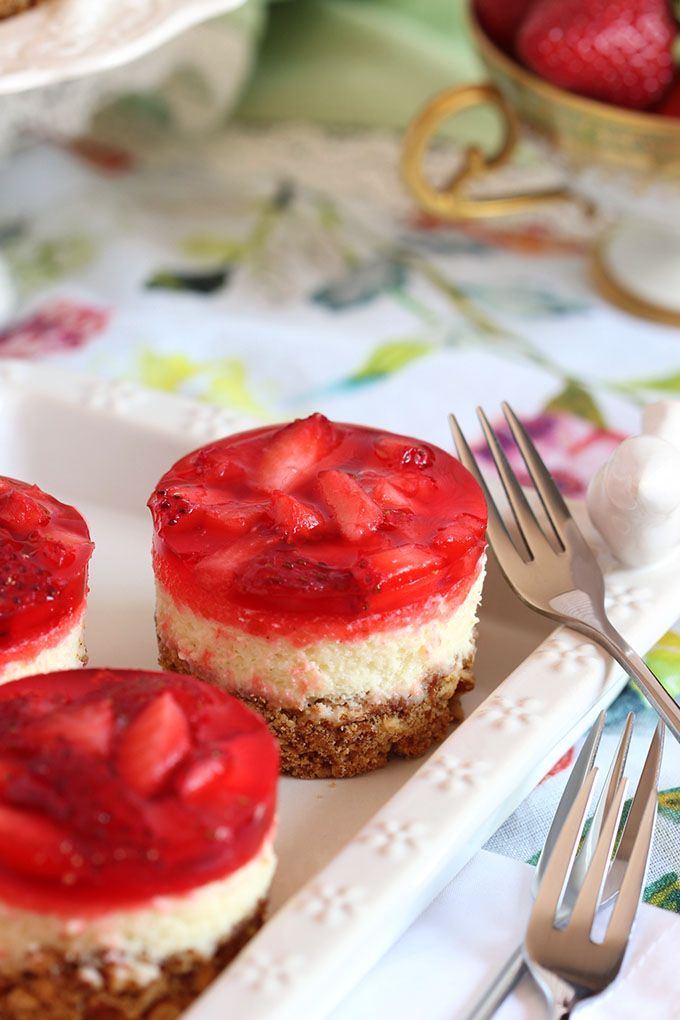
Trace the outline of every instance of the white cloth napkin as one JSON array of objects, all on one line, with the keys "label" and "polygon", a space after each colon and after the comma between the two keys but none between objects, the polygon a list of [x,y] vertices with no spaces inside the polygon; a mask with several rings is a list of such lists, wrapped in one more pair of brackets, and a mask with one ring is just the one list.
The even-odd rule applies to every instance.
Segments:
[{"label": "white cloth napkin", "polygon": [[[332,1014],[331,1020],[457,1020],[467,1013],[522,936],[530,910],[533,867],[486,851],[480,851],[376,966]],[[606,993],[579,1008],[584,1020],[647,1020],[677,1020],[680,1015],[680,973],[677,966],[680,947],[680,916],[643,904],[619,977]],[[496,1014],[497,1020],[543,1020],[548,1014],[543,997],[531,979],[526,976]]]}]

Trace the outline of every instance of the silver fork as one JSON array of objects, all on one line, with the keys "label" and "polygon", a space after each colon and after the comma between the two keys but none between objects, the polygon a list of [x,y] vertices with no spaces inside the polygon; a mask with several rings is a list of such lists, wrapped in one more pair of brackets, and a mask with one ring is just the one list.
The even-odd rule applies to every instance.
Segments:
[{"label": "silver fork", "polygon": [[[611,862],[628,785],[626,777],[612,778],[608,784],[613,796],[580,891],[566,924],[560,911],[565,887],[572,872],[598,769],[591,770],[570,811],[547,866],[531,913],[524,946],[526,964],[547,997],[553,1020],[567,1020],[577,1004],[602,992],[616,977],[622,964],[641,897],[649,858],[657,807],[657,784],[663,744],[663,728],[660,722],[651,743],[613,864]],[[612,888],[618,888],[617,898],[602,941],[593,940],[592,930],[599,907]]]},{"label": "silver fork", "polygon": [[483,410],[477,409],[482,428],[518,528],[518,542],[511,537],[495,504],[468,444],[454,416],[450,416],[451,427],[460,460],[474,475],[484,490],[489,512],[487,535],[506,580],[524,602],[537,611],[584,634],[602,647],[640,684],[652,705],[676,738],[680,742],[680,708],[644,661],[616,630],[607,616],[604,603],[605,587],[601,569],[547,469],[521,423],[507,403],[502,403],[504,414],[542,504],[550,527],[544,531],[533,511]]},{"label": "silver fork", "polygon": [[[613,793],[624,769],[632,731],[633,717],[631,713],[628,718],[615,756],[612,763],[579,856],[569,877],[560,910],[565,921],[574,905],[584,879],[587,866],[592,857],[603,822],[611,805]],[[588,734],[573,766],[548,832],[533,878],[532,892],[535,896],[565,821],[594,763],[605,721],[605,713],[601,712]],[[519,944],[471,1011],[466,1015],[465,1020],[489,1020],[521,977],[525,970],[521,944]],[[608,898],[616,894],[613,889]]]}]

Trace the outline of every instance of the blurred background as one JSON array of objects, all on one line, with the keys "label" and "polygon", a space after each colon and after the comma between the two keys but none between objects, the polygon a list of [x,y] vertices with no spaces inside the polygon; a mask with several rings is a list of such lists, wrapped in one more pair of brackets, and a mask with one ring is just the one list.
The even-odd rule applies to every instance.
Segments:
[{"label": "blurred background", "polygon": [[[3,0],[0,33],[0,356],[47,359],[106,378],[183,393],[250,419],[285,418],[321,407],[330,415],[413,432],[448,445],[445,411],[456,401],[463,424],[475,431],[474,399],[510,400],[531,418],[566,492],[581,496],[591,475],[620,436],[638,428],[641,404],[680,391],[677,333],[680,317],[680,123],[673,113],[678,26],[668,0],[571,0],[565,8],[551,0],[476,0],[216,0],[43,0]],[[636,75],[634,55],[614,49],[612,68],[578,60],[579,47],[597,53],[620,22],[651,62]],[[576,38],[567,19],[590,7],[588,38]],[[564,39],[543,67],[541,31]],[[563,87],[566,65],[582,76]]]}]

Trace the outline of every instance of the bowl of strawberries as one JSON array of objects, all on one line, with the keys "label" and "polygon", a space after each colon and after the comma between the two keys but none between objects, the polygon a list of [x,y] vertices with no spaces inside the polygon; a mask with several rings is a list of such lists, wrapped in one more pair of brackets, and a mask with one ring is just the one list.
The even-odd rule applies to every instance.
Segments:
[{"label": "bowl of strawberries", "polygon": [[[564,168],[569,191],[601,210],[606,225],[593,256],[598,283],[608,296],[632,312],[680,326],[680,0],[473,0],[470,11],[473,36],[492,84],[457,87],[435,96],[410,125],[404,145],[404,178],[422,206],[435,215],[450,220],[506,215],[565,194],[560,188],[547,193],[476,198],[471,195],[470,183],[511,157],[520,134],[529,132],[545,146],[548,156]],[[490,102],[501,112],[506,136],[498,152],[488,155],[475,148],[467,151],[456,174],[438,189],[429,182],[424,171],[424,154],[443,121],[466,107]]]}]

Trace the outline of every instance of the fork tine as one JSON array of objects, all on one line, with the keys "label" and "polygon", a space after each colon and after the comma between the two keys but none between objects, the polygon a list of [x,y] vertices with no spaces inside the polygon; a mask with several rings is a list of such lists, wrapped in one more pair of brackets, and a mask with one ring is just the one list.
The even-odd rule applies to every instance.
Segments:
[{"label": "fork tine", "polygon": [[546,540],[526,497],[523,490],[509,464],[505,453],[482,408],[477,406],[477,415],[518,528],[528,558],[533,559],[536,545],[542,545]]},{"label": "fork tine", "polygon": [[626,723],[594,812],[588,832],[584,839],[570,876],[569,883],[575,892],[583,885],[589,864],[606,818],[611,808],[617,788],[625,767],[634,723],[634,713],[630,712],[627,718]]},{"label": "fork tine", "polygon": [[504,563],[508,563],[508,568],[513,569],[510,560],[523,562],[523,557],[516,547],[507,530],[473,454],[454,415],[450,413],[449,418],[450,426],[459,459],[475,478],[482,489],[487,504],[488,514],[487,533],[495,554],[504,570]]},{"label": "fork tine", "polygon": [[631,842],[639,829],[644,811],[644,803],[650,790],[657,788],[663,748],[664,732],[664,722],[659,722],[651,742],[639,780],[637,790],[629,811],[619,850],[625,849],[624,841]]},{"label": "fork tine", "polygon": [[601,798],[603,802],[603,816],[607,815],[613,802],[617,785],[623,774],[627,759],[634,724],[635,716],[633,712],[629,712],[617,749],[615,757],[611,765],[604,790]]},{"label": "fork tine", "polygon": [[621,875],[631,857],[636,837],[641,828],[650,791],[656,791],[661,763],[664,737],[664,725],[660,721],[652,739],[626,820],[617,851],[605,888],[605,897],[614,892],[621,886]]},{"label": "fork tine", "polygon": [[550,523],[557,539],[565,548],[564,525],[571,520],[571,515],[554,481],[524,427],[508,403],[503,401],[501,406],[516,443],[521,453]]},{"label": "fork tine", "polygon": [[553,847],[557,840],[573,803],[583,782],[592,769],[599,745],[606,717],[606,712],[602,711],[589,732],[574,764],[566,784],[548,833],[537,867],[538,872],[542,873],[552,852]]},{"label": "fork tine", "polygon": [[602,828],[598,842],[571,916],[567,926],[583,928],[588,934],[592,928],[603,890],[607,871],[610,863],[628,784],[626,778],[622,777],[619,781],[608,813]]},{"label": "fork tine", "polygon": [[591,770],[574,802],[550,857],[536,897],[526,938],[528,946],[535,933],[539,938],[542,931],[542,917],[549,916],[554,918],[561,903],[578,848],[581,834],[592,795],[598,770],[595,766]]},{"label": "fork tine", "polygon": [[[611,938],[613,945],[620,944],[624,949],[638,908],[647,869],[657,811],[657,793],[655,784],[647,793],[639,830],[636,835],[617,901],[605,937],[608,942]],[[614,973],[618,972],[624,954],[622,949]]]}]

